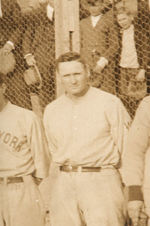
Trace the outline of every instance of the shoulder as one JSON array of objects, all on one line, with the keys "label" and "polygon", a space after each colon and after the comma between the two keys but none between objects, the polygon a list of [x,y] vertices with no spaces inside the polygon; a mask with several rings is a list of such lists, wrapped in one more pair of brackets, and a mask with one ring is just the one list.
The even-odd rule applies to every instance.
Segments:
[{"label": "shoulder", "polygon": [[91,87],[92,91],[95,96],[97,96],[97,98],[100,98],[98,99],[107,103],[109,102],[114,103],[118,103],[116,102],[120,101],[118,97],[110,93],[104,91],[97,88]]},{"label": "shoulder", "polygon": [[92,99],[94,99],[94,103],[98,106],[103,106],[106,111],[112,111],[116,109],[117,108],[122,108],[123,106],[123,105],[120,99],[116,96],[112,94],[101,90],[97,88],[92,87],[91,90]]},{"label": "shoulder", "polygon": [[52,112],[52,114],[60,109],[61,109],[65,102],[65,95],[63,95],[59,97],[58,98],[47,105],[44,111],[44,116],[48,114],[51,114]]},{"label": "shoulder", "polygon": [[30,120],[28,119],[33,119],[37,118],[36,114],[32,111],[18,106],[10,103],[11,113],[12,113],[17,116],[19,121],[19,119],[21,120],[25,119]]},{"label": "shoulder", "polygon": [[140,103],[137,109],[134,119],[134,123],[141,123],[147,127],[148,126],[149,128],[150,124],[150,116],[149,112],[150,108],[150,96],[148,96],[144,98],[143,99]]},{"label": "shoulder", "polygon": [[150,96],[145,96],[147,97],[144,97],[142,101],[140,103],[139,108],[143,110],[144,109],[150,109]]},{"label": "shoulder", "polygon": [[114,20],[114,14],[112,10],[109,11],[104,14],[103,13],[102,19],[106,21],[107,23],[112,24],[112,20]]},{"label": "shoulder", "polygon": [[90,16],[86,18],[85,18],[80,21],[80,25],[82,26],[86,24],[90,21]]}]

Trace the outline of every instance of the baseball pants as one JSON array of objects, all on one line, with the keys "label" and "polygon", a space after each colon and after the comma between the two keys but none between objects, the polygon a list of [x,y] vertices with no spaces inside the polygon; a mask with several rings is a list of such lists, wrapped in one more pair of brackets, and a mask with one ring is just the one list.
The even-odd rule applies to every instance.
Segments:
[{"label": "baseball pants", "polygon": [[53,184],[53,187],[51,191],[50,210],[50,216],[51,226],[79,226],[83,225],[90,226],[108,226],[112,225],[119,226],[124,226],[125,222],[125,205],[123,191],[120,176],[116,169],[104,169],[99,172],[64,172],[60,171],[59,174]]},{"label": "baseball pants", "polygon": [[32,178],[28,177],[26,177],[24,181],[24,182],[5,184],[0,182],[0,226],[44,226],[44,206],[42,203],[42,201],[40,193],[38,189],[38,186],[34,183]]}]

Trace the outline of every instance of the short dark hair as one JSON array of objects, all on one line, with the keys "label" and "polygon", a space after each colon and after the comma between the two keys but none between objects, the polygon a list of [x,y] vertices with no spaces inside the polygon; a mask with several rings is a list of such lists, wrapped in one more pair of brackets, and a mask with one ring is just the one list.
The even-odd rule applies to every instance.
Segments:
[{"label": "short dark hair", "polygon": [[4,74],[0,72],[0,84],[1,86],[4,82]]},{"label": "short dark hair", "polygon": [[86,69],[86,64],[84,60],[82,58],[79,53],[75,52],[67,52],[63,54],[59,56],[59,57],[56,61],[56,69],[58,72],[59,63],[63,62],[67,62],[76,61],[81,63]]}]

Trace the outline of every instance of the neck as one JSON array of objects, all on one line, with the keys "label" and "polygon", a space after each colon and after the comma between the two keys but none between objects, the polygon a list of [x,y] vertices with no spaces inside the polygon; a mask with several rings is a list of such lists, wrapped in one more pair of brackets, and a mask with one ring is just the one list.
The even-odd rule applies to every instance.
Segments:
[{"label": "neck", "polygon": [[88,84],[85,89],[81,92],[79,94],[73,95],[67,93],[67,95],[71,100],[76,101],[77,101],[81,98],[85,96],[88,91],[90,87]]},{"label": "neck", "polygon": [[0,104],[0,111],[2,111],[5,107],[8,102],[8,100],[4,98],[3,99]]}]

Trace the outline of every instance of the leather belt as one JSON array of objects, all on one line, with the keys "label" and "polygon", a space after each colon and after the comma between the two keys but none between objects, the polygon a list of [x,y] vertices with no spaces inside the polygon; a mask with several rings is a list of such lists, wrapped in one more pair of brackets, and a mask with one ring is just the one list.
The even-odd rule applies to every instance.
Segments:
[{"label": "leather belt", "polygon": [[67,165],[63,165],[59,167],[60,171],[69,172],[101,172],[99,171],[103,168],[99,167],[89,167],[75,166]]},{"label": "leather belt", "polygon": [[18,183],[23,182],[23,178],[21,177],[0,177],[0,183],[3,184],[1,183],[7,184],[14,183]]}]

